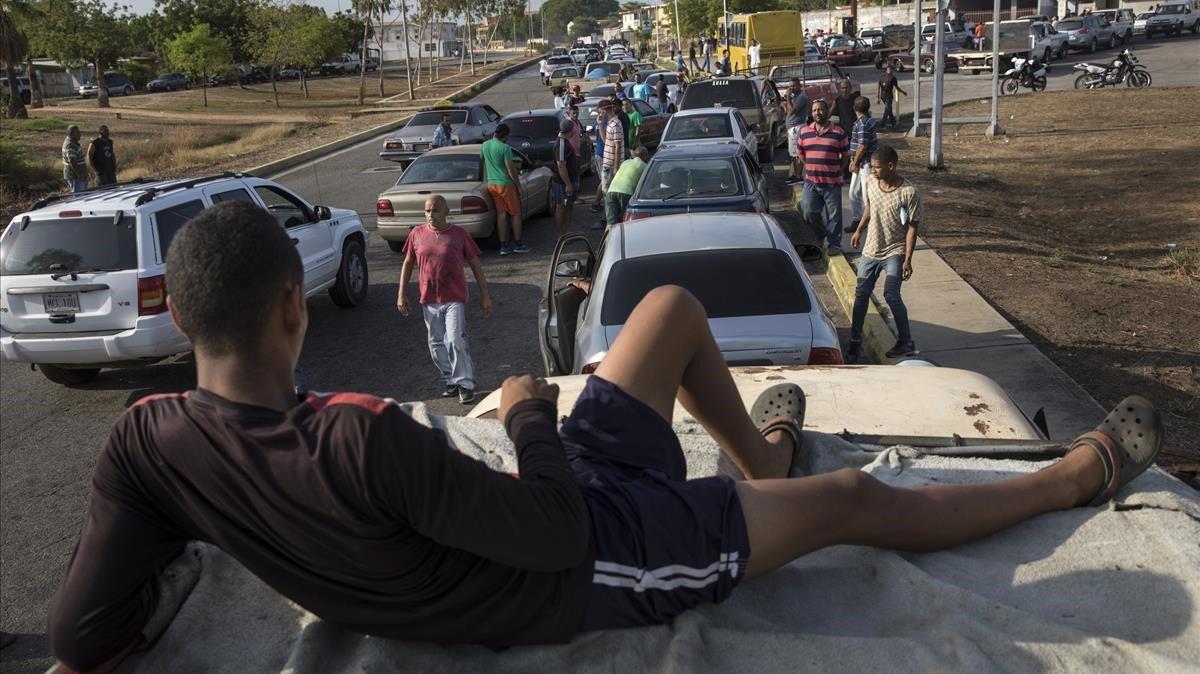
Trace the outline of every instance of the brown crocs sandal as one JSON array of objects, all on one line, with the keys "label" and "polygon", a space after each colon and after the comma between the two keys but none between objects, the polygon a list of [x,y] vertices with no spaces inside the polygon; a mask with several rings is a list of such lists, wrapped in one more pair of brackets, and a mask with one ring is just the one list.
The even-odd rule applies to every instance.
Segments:
[{"label": "brown crocs sandal", "polygon": [[1163,434],[1161,419],[1151,402],[1139,396],[1132,396],[1122,400],[1094,431],[1082,434],[1073,442],[1072,449],[1084,444],[1094,449],[1100,457],[1105,469],[1105,484],[1088,506],[1099,506],[1111,500],[1120,489],[1146,470],[1154,461],[1161,449]]},{"label": "brown crocs sandal", "polygon": [[789,470],[789,477],[798,468],[807,473],[808,465],[800,460],[805,458],[800,451],[803,445],[803,423],[806,407],[805,393],[798,385],[786,383],[773,385],[760,394],[752,406],[750,414],[752,420],[764,437],[779,430],[787,433],[791,436],[795,448]]}]

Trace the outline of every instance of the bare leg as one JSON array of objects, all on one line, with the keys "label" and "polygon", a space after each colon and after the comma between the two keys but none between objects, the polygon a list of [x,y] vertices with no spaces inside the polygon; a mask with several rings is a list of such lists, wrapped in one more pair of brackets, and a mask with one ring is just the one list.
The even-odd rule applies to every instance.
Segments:
[{"label": "bare leg", "polygon": [[522,216],[518,214],[519,215],[512,215],[512,221],[513,237],[515,241],[522,241],[523,227]]},{"label": "bare leg", "polygon": [[985,536],[1040,514],[1075,507],[1090,500],[1105,482],[1104,467],[1095,450],[1081,446],[1057,463],[1038,472],[1003,481],[973,485],[940,485],[907,489],[891,487],[858,470],[848,469],[811,477],[741,482],[736,486],[747,524],[751,553],[746,576],[759,576],[810,552],[833,545],[850,544],[913,551],[931,551],[950,548]]},{"label": "bare leg", "polygon": [[504,212],[497,210],[496,215],[496,225],[498,232],[498,238],[501,243],[507,242],[509,238],[509,230],[508,217]]},{"label": "bare leg", "polygon": [[613,346],[596,370],[597,374],[648,405],[670,422],[676,397],[748,477],[785,477],[791,461],[793,443],[781,433],[774,434],[769,443],[758,431],[749,418],[732,378],[709,329],[703,306],[687,291],[677,286],[666,286],[653,289],[634,309]]}]

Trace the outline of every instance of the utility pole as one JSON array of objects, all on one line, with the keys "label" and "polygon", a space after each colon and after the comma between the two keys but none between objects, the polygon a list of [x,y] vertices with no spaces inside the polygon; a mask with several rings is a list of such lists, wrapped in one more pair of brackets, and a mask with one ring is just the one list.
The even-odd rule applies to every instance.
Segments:
[{"label": "utility pole", "polygon": [[[407,20],[407,11],[406,2],[401,1],[400,5],[402,16],[402,28],[404,36],[403,39],[405,47],[405,71],[407,83],[409,100],[415,100],[413,89],[412,73],[410,61],[410,45],[409,30]],[[383,24],[383,14],[381,10],[381,27]],[[382,73],[382,63],[379,71]],[[382,59],[382,49],[380,55]]]},{"label": "utility pole", "polygon": [[913,94],[913,126],[906,135],[913,137],[925,136],[925,132],[920,124],[920,104],[921,98],[920,93],[921,73],[922,21],[922,0],[914,0],[914,27],[912,53],[913,51],[913,71],[914,75]]},{"label": "utility pole", "polygon": [[932,118],[930,132],[931,137],[929,163],[929,167],[933,169],[943,168],[943,160],[941,146],[942,133],[944,66],[944,34],[945,20],[943,3],[947,0],[937,0],[937,4],[934,57],[935,61],[934,86],[932,109]]},{"label": "utility pole", "polygon": [[677,48],[682,50],[682,45],[680,35],[678,0],[674,0],[675,18],[674,25],[676,37]]},{"label": "utility pole", "polygon": [[1000,62],[999,58],[1000,24],[1001,0],[994,0],[993,15],[992,50],[992,78],[991,121],[984,134],[992,137],[1005,134],[1003,130],[998,123],[998,103]]}]

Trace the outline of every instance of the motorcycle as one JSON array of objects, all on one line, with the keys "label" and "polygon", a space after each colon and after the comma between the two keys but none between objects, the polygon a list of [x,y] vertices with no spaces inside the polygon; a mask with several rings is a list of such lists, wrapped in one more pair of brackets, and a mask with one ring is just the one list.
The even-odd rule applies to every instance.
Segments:
[{"label": "motorcycle", "polygon": [[1013,67],[1006,71],[1002,76],[1000,84],[1000,92],[1005,95],[1016,94],[1022,86],[1037,91],[1044,91],[1047,85],[1047,73],[1050,67],[1034,58],[1012,58]]},{"label": "motorcycle", "polygon": [[1133,54],[1131,50],[1126,47],[1108,66],[1100,66],[1083,63],[1076,64],[1073,69],[1082,71],[1077,77],[1074,83],[1074,89],[1096,89],[1108,86],[1116,86],[1122,83],[1129,87],[1146,87],[1151,85],[1152,77],[1148,71]]}]

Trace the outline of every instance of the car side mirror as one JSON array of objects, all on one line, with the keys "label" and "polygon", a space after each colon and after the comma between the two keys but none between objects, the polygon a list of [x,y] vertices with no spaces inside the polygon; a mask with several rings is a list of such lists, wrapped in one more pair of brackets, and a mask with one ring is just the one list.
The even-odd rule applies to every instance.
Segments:
[{"label": "car side mirror", "polygon": [[317,221],[329,220],[332,216],[329,207],[322,205],[315,205],[314,210]]},{"label": "car side mirror", "polygon": [[555,268],[555,276],[559,278],[583,278],[585,274],[584,266],[581,260],[575,259],[560,262]]}]

